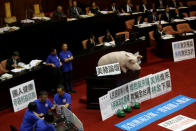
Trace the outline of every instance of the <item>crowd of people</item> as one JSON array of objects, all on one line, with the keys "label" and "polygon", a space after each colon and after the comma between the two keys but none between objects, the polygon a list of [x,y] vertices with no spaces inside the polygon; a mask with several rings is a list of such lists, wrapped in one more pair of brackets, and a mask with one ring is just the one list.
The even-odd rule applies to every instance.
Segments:
[{"label": "crowd of people", "polygon": [[57,87],[57,92],[54,96],[53,100],[53,104],[48,98],[48,94],[47,91],[42,90],[39,95],[39,99],[35,100],[34,102],[30,102],[28,105],[28,109],[25,112],[24,116],[20,129],[20,131],[34,131],[32,130],[39,131],[56,131],[55,127],[50,123],[54,122],[54,117],[53,112],[55,112],[57,108],[60,109],[58,108],[62,109],[64,107],[69,109],[70,111],[71,109],[71,95],[65,92],[64,90],[64,86],[60,84]]}]

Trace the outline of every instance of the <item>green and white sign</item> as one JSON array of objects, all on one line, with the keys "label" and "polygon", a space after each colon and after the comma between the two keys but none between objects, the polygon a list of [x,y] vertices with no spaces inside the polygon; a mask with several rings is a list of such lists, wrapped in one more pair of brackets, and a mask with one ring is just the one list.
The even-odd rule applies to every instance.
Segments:
[{"label": "green and white sign", "polygon": [[129,83],[130,97],[132,102],[138,102],[140,103],[151,98],[150,87],[149,77],[152,75],[148,75],[148,76],[143,77],[139,79],[133,81]]},{"label": "green and white sign", "polygon": [[14,110],[14,112],[20,111],[21,110],[27,107],[29,103],[30,102],[31,102],[37,99],[37,96],[35,86],[34,80],[30,80],[32,81],[29,81],[25,83],[19,85],[12,88],[10,88],[10,92],[13,106]]},{"label": "green and white sign", "polygon": [[122,106],[127,104],[130,103],[131,99],[130,101],[129,91],[128,84],[128,83],[121,86],[110,91],[108,91],[108,93],[110,97],[111,103],[111,107],[114,112],[118,111],[117,110],[122,108]]},{"label": "green and white sign", "polygon": [[194,39],[187,39],[189,40],[185,40],[176,42],[172,42],[172,46],[173,52],[174,62],[182,61],[183,60],[195,58],[195,50],[194,43]]},{"label": "green and white sign", "polygon": [[151,98],[154,98],[170,91],[171,91],[172,88],[170,74],[169,69],[162,71],[155,74],[151,75],[149,79],[150,79],[150,84],[151,94]]}]

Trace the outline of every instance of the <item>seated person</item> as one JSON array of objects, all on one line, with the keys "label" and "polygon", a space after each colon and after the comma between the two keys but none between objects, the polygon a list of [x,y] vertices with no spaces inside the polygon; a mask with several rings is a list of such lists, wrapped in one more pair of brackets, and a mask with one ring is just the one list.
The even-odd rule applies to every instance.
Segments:
[{"label": "seated person", "polygon": [[41,118],[39,116],[36,112],[36,110],[37,106],[35,102],[31,102],[28,104],[28,108],[25,113],[24,116],[22,123],[20,127],[20,131],[33,131],[33,127],[36,122]]},{"label": "seated person", "polygon": [[148,16],[148,21],[149,23],[153,23],[160,20],[159,19],[159,18],[157,14],[156,10],[152,10],[154,11]]},{"label": "seated person", "polygon": [[122,12],[125,13],[130,13],[135,11],[135,10],[131,1],[132,0],[127,0],[127,1],[126,5],[122,8]]},{"label": "seated person", "polygon": [[75,18],[81,17],[79,16],[83,14],[82,13],[81,7],[80,9],[77,5],[77,1],[75,0],[73,1],[73,5],[69,10],[70,17]]},{"label": "seated person", "polygon": [[40,119],[35,123],[34,127],[35,131],[56,131],[55,127],[51,124],[54,120],[53,114],[50,112],[51,113],[47,113],[44,117],[44,119]]},{"label": "seated person", "polygon": [[37,107],[36,110],[36,114],[37,112],[40,116],[44,116],[43,115],[48,113],[48,110],[52,109],[51,110],[55,109],[52,104],[50,100],[48,98],[48,93],[47,92],[43,90],[44,91],[40,91],[39,99],[38,99],[33,102],[36,102]]},{"label": "seated person", "polygon": [[161,40],[163,35],[165,35],[165,33],[164,32],[161,24],[157,25],[157,28],[154,32],[154,38],[157,40]]},{"label": "seated person", "polygon": [[169,22],[171,22],[172,16],[171,11],[170,13],[170,8],[168,6],[163,14],[162,13],[161,20],[163,20]]},{"label": "seated person", "polygon": [[64,14],[62,6],[58,6],[56,11],[54,13],[52,17],[52,20],[56,21],[61,20],[67,20],[66,17],[68,17]]},{"label": "seated person", "polygon": [[139,15],[135,21],[135,25],[138,25],[143,23],[144,21],[143,17]]},{"label": "seated person", "polygon": [[56,93],[53,100],[53,104],[56,108],[58,106],[62,106],[68,108],[70,111],[71,109],[71,95],[65,92],[64,90],[64,86],[62,85],[58,85],[57,88],[57,95]]},{"label": "seated person", "polygon": [[183,19],[184,17],[184,16],[178,9],[177,7],[175,10],[175,12],[173,18],[178,19]]},{"label": "seated person", "polygon": [[107,30],[105,36],[103,38],[103,42],[110,42],[114,40],[114,39],[109,30]]},{"label": "seated person", "polygon": [[85,15],[95,15],[91,12],[90,7],[87,6],[85,9]]},{"label": "seated person", "polygon": [[100,13],[100,10],[98,6],[97,6],[95,1],[91,3],[93,4],[92,5],[90,9],[91,13],[95,14],[95,15]]},{"label": "seated person", "polygon": [[18,67],[18,63],[22,62],[21,61],[19,57],[19,52],[18,51],[14,51],[12,54],[12,57],[7,60],[6,67],[7,70],[11,70],[17,67]]},{"label": "seated person", "polygon": [[116,0],[113,0],[112,3],[112,4],[108,9],[108,11],[112,11],[114,13],[119,13],[119,10],[116,4]]},{"label": "seated person", "polygon": [[96,39],[95,35],[91,34],[87,42],[87,49],[93,48],[95,45],[96,47],[96,45],[98,42],[97,37]]},{"label": "seated person", "polygon": [[150,9],[150,8],[147,3],[147,0],[142,0],[142,2],[139,7],[140,7],[140,11],[143,12],[149,11]]},{"label": "seated person", "polygon": [[170,2],[169,6],[174,8],[178,8],[180,5],[178,0],[170,0]]},{"label": "seated person", "polygon": [[47,65],[49,65],[55,68],[60,68],[62,65],[62,63],[61,63],[59,58],[57,54],[57,52],[55,48],[51,48],[51,52],[49,56],[48,56],[46,61]]},{"label": "seated person", "polygon": [[153,8],[158,9],[162,9],[166,7],[166,0],[156,0],[155,3],[155,7]]}]

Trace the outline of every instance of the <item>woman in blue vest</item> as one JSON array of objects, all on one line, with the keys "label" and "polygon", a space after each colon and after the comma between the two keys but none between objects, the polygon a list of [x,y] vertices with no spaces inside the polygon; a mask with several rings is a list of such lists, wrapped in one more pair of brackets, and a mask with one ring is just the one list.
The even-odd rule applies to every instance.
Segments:
[{"label": "woman in blue vest", "polygon": [[20,129],[20,131],[33,131],[33,127],[36,122],[40,119],[39,114],[36,113],[36,110],[37,106],[35,102],[31,102],[28,104],[28,108],[25,113],[24,116]]}]

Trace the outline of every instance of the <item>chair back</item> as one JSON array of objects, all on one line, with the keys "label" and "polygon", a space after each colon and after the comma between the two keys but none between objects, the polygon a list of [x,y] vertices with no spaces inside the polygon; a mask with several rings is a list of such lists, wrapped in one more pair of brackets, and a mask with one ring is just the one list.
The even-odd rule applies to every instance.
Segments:
[{"label": "chair back", "polygon": [[87,41],[89,40],[83,40],[82,43],[83,49],[87,49]]},{"label": "chair back", "polygon": [[125,35],[125,39],[129,39],[129,32],[127,31],[123,31],[125,32],[120,32],[116,33],[116,36],[124,34]]},{"label": "chair back", "polygon": [[125,20],[125,25],[127,30],[129,31],[133,29],[133,26],[135,22],[135,19],[131,19],[126,21]]}]

